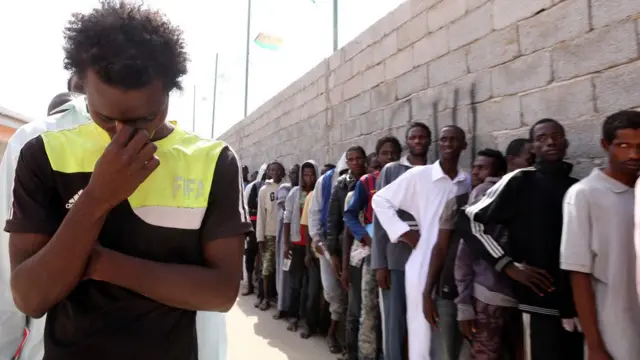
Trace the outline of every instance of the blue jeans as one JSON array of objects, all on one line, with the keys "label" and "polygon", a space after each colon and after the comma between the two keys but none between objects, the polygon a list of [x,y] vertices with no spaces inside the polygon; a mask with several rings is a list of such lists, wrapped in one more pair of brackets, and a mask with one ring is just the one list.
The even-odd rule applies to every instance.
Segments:
[{"label": "blue jeans", "polygon": [[387,290],[382,290],[383,314],[384,319],[383,323],[384,327],[384,356],[385,360],[403,360],[405,341],[407,334],[407,325],[406,316],[407,308],[406,303],[405,280],[405,272],[400,270],[390,270],[390,278],[391,288]]},{"label": "blue jeans", "polygon": [[438,325],[438,329],[434,329],[432,335],[431,358],[441,360],[458,360],[459,358],[464,338],[458,327],[457,316],[457,307],[453,300],[447,300],[438,298],[436,301],[436,306],[438,313],[439,320]]}]

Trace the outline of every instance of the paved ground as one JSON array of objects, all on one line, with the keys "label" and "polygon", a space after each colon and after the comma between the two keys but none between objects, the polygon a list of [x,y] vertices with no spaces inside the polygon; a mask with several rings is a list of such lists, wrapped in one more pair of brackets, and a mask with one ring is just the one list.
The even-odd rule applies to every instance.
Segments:
[{"label": "paved ground", "polygon": [[272,319],[275,310],[262,312],[253,307],[254,296],[249,297],[240,297],[232,310],[228,313],[226,318],[228,335],[228,360],[245,360],[257,358],[261,360],[335,360],[337,356],[329,354],[323,338],[317,337],[306,340],[300,339],[299,332],[293,333],[286,330],[287,322]]}]

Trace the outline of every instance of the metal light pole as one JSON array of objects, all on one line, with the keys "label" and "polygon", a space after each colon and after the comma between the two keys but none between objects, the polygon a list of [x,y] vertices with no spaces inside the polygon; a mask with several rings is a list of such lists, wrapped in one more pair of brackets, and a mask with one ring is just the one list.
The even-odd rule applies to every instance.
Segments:
[{"label": "metal light pole", "polygon": [[216,53],[215,58],[214,78],[213,99],[212,117],[211,134],[211,138],[214,139],[214,135],[216,104],[217,91],[218,73],[218,67],[219,55],[220,54]]},{"label": "metal light pole", "polygon": [[194,85],[193,90],[193,95],[192,114],[192,132],[195,132],[196,116],[196,85]]},{"label": "metal light pole", "polygon": [[338,49],[338,0],[333,0],[333,50],[335,53]]},{"label": "metal light pole", "polygon": [[249,74],[249,65],[251,34],[250,29],[251,31],[251,0],[248,0],[247,21],[246,45],[245,72],[245,78],[244,101],[244,118],[246,118],[248,114],[248,96]]}]

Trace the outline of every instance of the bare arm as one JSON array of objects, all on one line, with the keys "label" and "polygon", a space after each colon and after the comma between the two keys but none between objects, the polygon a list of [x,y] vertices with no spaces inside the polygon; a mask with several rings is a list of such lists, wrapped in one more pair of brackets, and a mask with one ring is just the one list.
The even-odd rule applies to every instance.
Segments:
[{"label": "bare arm", "polygon": [[604,342],[599,331],[595,299],[592,284],[591,275],[579,272],[571,272],[571,284],[574,295],[574,300],[576,308],[583,331],[587,345],[589,349],[606,349]]},{"label": "bare arm", "polygon": [[242,269],[242,259],[244,247],[244,234],[231,237],[218,239],[204,244],[203,249],[205,257],[206,266],[174,264],[157,262],[133,257],[103,248],[97,251],[97,259],[93,260],[91,272],[93,278],[120,286],[144,295],[156,301],[172,307],[189,310],[227,312],[233,305],[238,293]]},{"label": "bare arm", "polygon": [[11,233],[9,247],[12,273],[11,278],[11,286],[16,306],[24,313],[35,318],[43,316],[48,310],[67,296],[82,278],[87,262],[103,224],[107,213],[104,209],[97,208],[87,194],[83,193],[73,207],[53,237],[39,234],[21,233]]},{"label": "bare arm", "polygon": [[46,153],[43,137],[35,138],[24,147],[16,170],[14,193],[13,216],[7,223],[6,230],[11,233],[10,239],[11,285],[16,304],[20,310],[33,317],[40,317],[71,292],[83,275],[88,259],[108,212],[133,192],[159,164],[158,159],[153,156],[157,148],[151,143],[146,132],[119,125],[117,133],[98,161],[88,185],[67,214],[61,209],[54,180],[51,176],[53,171]]}]

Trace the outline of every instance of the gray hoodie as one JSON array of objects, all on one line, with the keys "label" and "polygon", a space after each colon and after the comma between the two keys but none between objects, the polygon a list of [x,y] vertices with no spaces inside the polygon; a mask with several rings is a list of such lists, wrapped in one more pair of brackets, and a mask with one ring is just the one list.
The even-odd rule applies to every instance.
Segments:
[{"label": "gray hoodie", "polygon": [[[322,212],[325,205],[323,202],[322,183],[322,179],[330,173],[326,173],[317,180],[309,210],[309,233],[313,241],[318,242],[324,242],[325,240],[324,225],[322,219]],[[332,188],[336,183],[341,172],[347,170],[348,166],[346,160],[346,153],[344,153],[336,165],[336,169],[333,173],[332,180]],[[329,206],[328,202],[325,206]]]},{"label": "gray hoodie", "polygon": [[[297,186],[292,188],[287,197],[285,202],[284,223],[288,223],[291,224],[290,231],[290,242],[298,242],[301,238],[300,232],[301,204],[301,186]],[[307,160],[300,165],[299,176],[299,184],[303,185],[302,171],[306,164],[310,164],[314,167],[316,174],[316,178],[320,178],[320,170],[317,164],[312,160]],[[316,190],[317,188],[317,182],[316,184]]]}]

